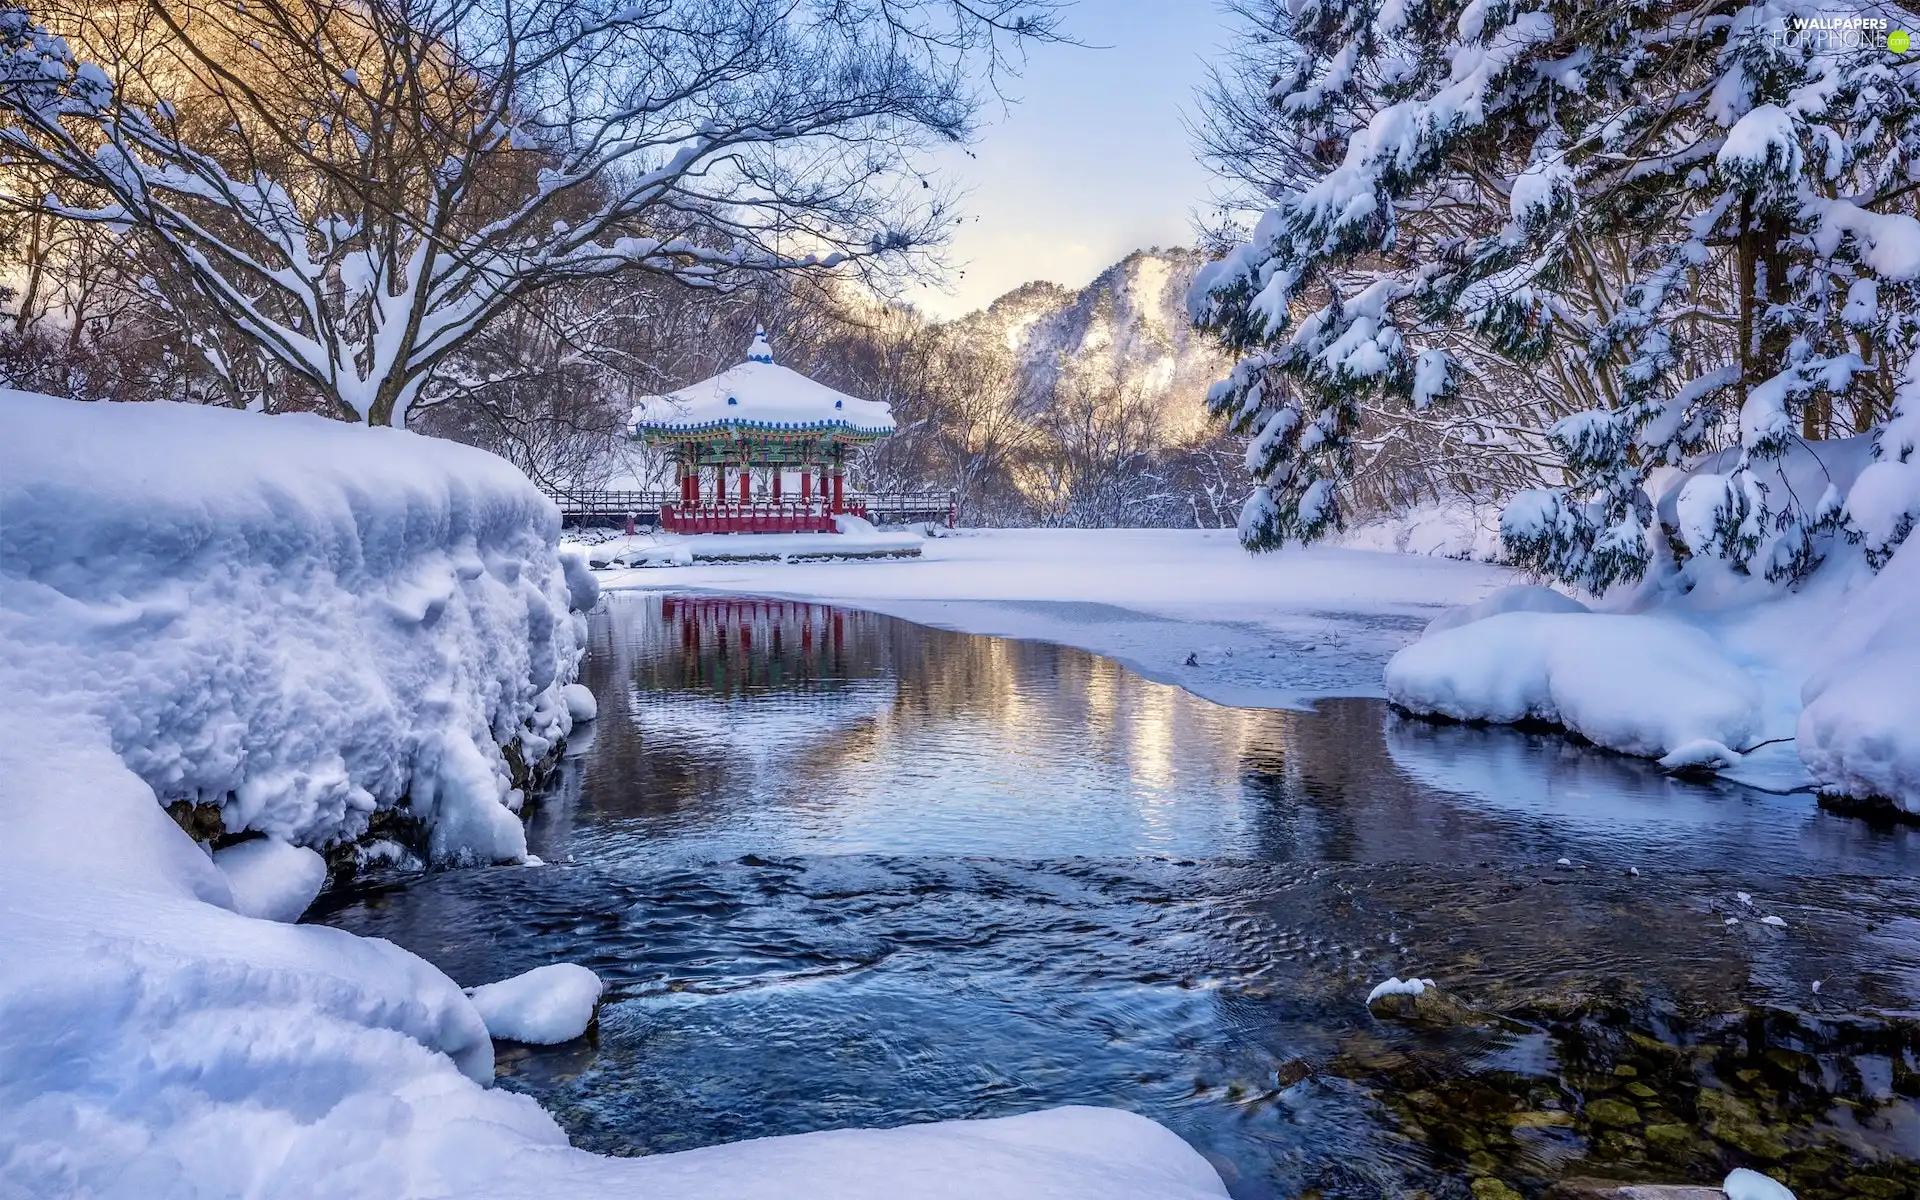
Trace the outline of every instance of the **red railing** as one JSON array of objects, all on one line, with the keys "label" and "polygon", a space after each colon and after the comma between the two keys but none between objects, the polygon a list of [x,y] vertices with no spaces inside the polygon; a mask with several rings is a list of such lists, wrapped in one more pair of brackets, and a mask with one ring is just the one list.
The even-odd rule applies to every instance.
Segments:
[{"label": "red railing", "polygon": [[[672,504],[662,506],[659,513],[661,527],[670,532],[694,534],[705,533],[829,533],[837,531],[832,515],[813,505],[768,503],[761,504],[680,507]],[[865,515],[862,506],[848,506],[858,510],[853,515]]]},{"label": "red railing", "polygon": [[[696,506],[685,506],[676,491],[606,491],[549,492],[569,523],[618,525],[629,520],[641,526],[655,525],[678,532],[693,532],[697,522],[703,532],[830,532],[835,528],[817,498],[804,502],[792,497],[776,504],[770,501],[716,505],[707,500]],[[924,492],[916,493],[850,493],[844,511],[880,524],[937,523],[953,526],[956,514],[952,492]]]}]

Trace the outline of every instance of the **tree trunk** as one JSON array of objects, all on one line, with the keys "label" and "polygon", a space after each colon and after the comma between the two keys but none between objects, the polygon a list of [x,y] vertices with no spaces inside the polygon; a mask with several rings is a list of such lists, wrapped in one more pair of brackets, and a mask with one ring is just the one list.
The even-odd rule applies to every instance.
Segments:
[{"label": "tree trunk", "polygon": [[[1770,307],[1787,304],[1791,299],[1787,245],[1791,230],[1787,214],[1774,209],[1755,215],[1750,199],[1742,201],[1738,260],[1741,291],[1739,326],[1743,388],[1749,392],[1784,369],[1792,339],[1791,330],[1765,319]],[[1802,410],[1803,434],[1811,440],[1826,436],[1830,403],[1826,394],[1811,397]]]}]

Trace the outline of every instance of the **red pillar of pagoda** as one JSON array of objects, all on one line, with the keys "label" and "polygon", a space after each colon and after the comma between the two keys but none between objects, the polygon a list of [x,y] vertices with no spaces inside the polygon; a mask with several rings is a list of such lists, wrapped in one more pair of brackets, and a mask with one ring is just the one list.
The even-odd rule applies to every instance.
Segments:
[{"label": "red pillar of pagoda", "polygon": [[803,505],[811,502],[812,490],[812,472],[810,466],[803,466],[800,476],[800,499]]},{"label": "red pillar of pagoda", "polygon": [[742,506],[751,502],[751,467],[742,465],[739,483],[739,499]]},{"label": "red pillar of pagoda", "polygon": [[776,505],[782,501],[782,489],[784,469],[776,464],[772,470],[771,481],[771,499]]}]

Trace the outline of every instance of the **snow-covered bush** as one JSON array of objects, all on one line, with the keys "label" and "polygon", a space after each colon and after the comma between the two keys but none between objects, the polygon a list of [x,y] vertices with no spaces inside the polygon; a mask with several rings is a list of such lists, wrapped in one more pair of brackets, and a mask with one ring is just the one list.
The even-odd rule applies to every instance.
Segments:
[{"label": "snow-covered bush", "polygon": [[315,848],[364,833],[376,811],[399,809],[430,832],[432,855],[443,860],[511,860],[525,853],[520,786],[570,728],[562,688],[574,678],[585,625],[568,612],[574,592],[556,552],[559,513],[522,474],[494,456],[450,443],[297,415],[275,417],[173,404],[85,404],[19,393],[1,393],[0,414],[0,643],[39,704],[96,720],[125,764],[166,802],[218,805],[226,832],[254,831]]}]

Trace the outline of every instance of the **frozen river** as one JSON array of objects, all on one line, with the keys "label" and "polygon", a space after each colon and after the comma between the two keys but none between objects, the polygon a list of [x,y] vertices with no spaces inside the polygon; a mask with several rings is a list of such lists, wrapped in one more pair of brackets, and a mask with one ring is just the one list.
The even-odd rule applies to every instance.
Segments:
[{"label": "frozen river", "polygon": [[[601,716],[531,821],[530,843],[547,867],[468,870],[374,881],[336,897],[320,919],[399,942],[471,985],[560,959],[590,965],[610,984],[596,1037],[560,1048],[501,1048],[501,1083],[540,1098],[584,1148],[628,1155],[825,1128],[1005,1114],[1069,1102],[1122,1106],[1162,1120],[1210,1158],[1236,1196],[1529,1195],[1572,1176],[1717,1181],[1733,1165],[1764,1166],[1792,1177],[1801,1197],[1911,1195],[1920,1189],[1920,829],[1880,829],[1820,811],[1810,799],[1670,780],[1649,765],[1522,733],[1410,722],[1375,701],[1326,701],[1313,713],[1220,707],[1078,650],[941,631],[817,604],[615,594],[595,617],[586,674]],[[1481,1015],[1437,1028],[1374,1019],[1363,997],[1388,974],[1436,979]]]}]

